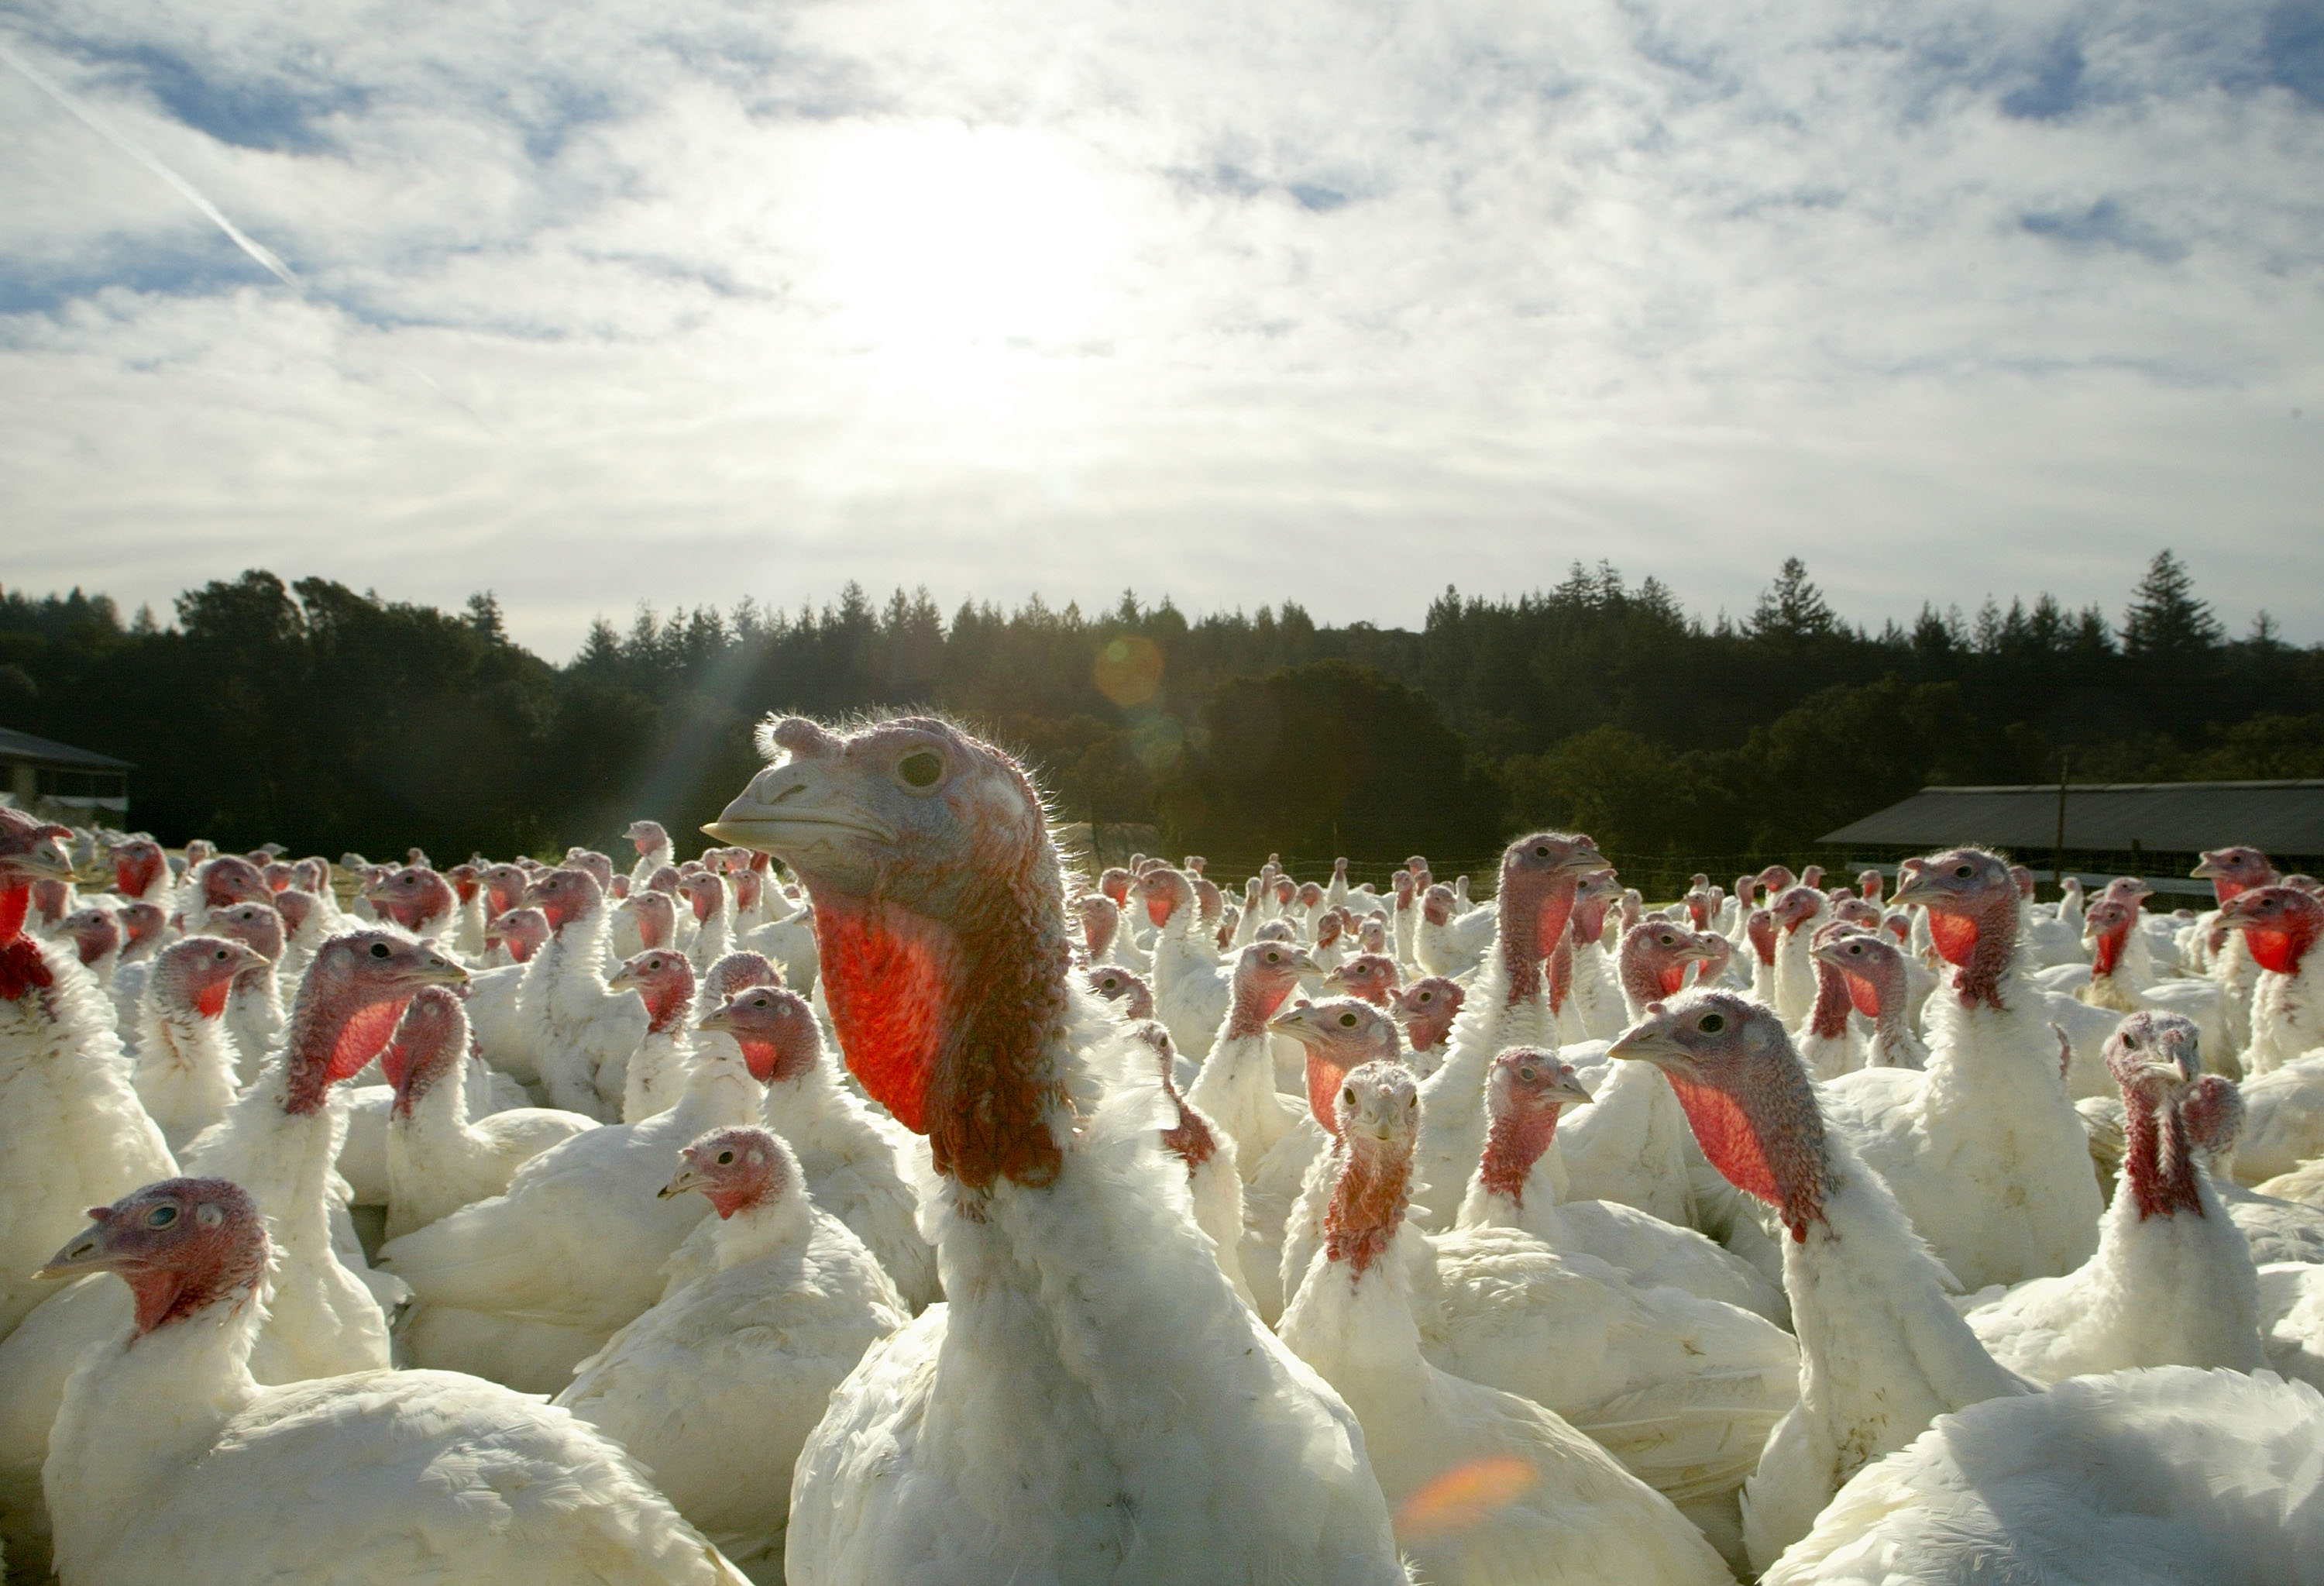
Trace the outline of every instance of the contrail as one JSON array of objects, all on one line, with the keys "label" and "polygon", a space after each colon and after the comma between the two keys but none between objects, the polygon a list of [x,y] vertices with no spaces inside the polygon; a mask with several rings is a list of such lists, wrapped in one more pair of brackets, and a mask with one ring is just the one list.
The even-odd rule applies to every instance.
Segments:
[{"label": "contrail", "polygon": [[[87,126],[96,132],[167,185],[222,231],[241,250],[304,301],[310,298],[306,285],[275,253],[245,233],[187,180],[20,55],[5,39],[0,39],[0,59]],[[497,438],[499,435],[477,412],[453,396],[424,371],[401,359],[392,359],[428,385],[434,393]]]},{"label": "contrail", "polygon": [[303,284],[277,254],[247,235],[189,182],[24,59],[4,41],[0,41],[0,59],[92,130],[106,139],[172,189],[226,234],[241,250],[302,298],[308,294]]}]

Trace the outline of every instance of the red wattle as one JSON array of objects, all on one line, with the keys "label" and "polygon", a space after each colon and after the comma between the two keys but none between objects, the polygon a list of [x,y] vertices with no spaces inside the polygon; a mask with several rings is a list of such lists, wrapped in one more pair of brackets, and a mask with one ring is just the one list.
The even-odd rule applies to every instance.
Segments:
[{"label": "red wattle", "polygon": [[819,898],[815,917],[825,993],[849,1066],[873,1097],[910,1130],[927,1135],[926,1094],[942,1044],[956,951],[951,932],[936,922],[890,906]]},{"label": "red wattle", "polygon": [[2293,934],[2288,931],[2246,928],[2246,938],[2253,959],[2264,970],[2289,975],[2297,973],[2300,954],[2295,949]]},{"label": "red wattle", "polygon": [[1778,1208],[1784,1201],[1757,1133],[1738,1102],[1722,1091],[1666,1073],[1706,1157],[1735,1185]]},{"label": "red wattle", "polygon": [[1976,946],[1979,934],[1976,922],[1969,917],[1943,913],[1932,909],[1928,916],[1933,943],[1941,955],[1949,963],[1958,967],[1966,966]]},{"label": "red wattle", "polygon": [[326,1084],[342,1082],[357,1073],[386,1047],[409,1001],[409,997],[377,1002],[363,1008],[346,1020],[334,1044],[325,1080]]},{"label": "red wattle", "polygon": [[1868,1019],[1877,1019],[1880,1013],[1880,1000],[1877,989],[1871,982],[1855,973],[1845,972],[1850,1000],[1857,1012]]},{"label": "red wattle", "polygon": [[1684,964],[1673,964],[1657,971],[1657,981],[1665,998],[1674,997],[1683,989],[1685,971]]},{"label": "red wattle", "polygon": [[1336,1139],[1341,1134],[1336,1113],[1336,1097],[1348,1071],[1348,1066],[1319,1055],[1311,1050],[1305,1061],[1305,1075],[1311,1113],[1325,1133]]},{"label": "red wattle", "polygon": [[2127,927],[2120,930],[2100,933],[2095,940],[2093,953],[2093,973],[2098,977],[2111,976],[2118,966],[2127,936]]},{"label": "red wattle", "polygon": [[203,1019],[214,1019],[221,1016],[231,988],[231,982],[220,982],[205,988],[198,993],[196,1003],[198,1015]]}]

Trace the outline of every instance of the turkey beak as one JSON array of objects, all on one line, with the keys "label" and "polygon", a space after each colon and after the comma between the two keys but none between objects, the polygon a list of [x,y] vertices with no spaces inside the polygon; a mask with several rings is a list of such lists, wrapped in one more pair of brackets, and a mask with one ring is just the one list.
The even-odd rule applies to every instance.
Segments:
[{"label": "turkey beak", "polygon": [[1614,1041],[1609,1048],[1609,1056],[1619,1059],[1650,1062],[1661,1066],[1687,1064],[1688,1054],[1671,1036],[1672,1026],[1667,1019],[1658,1016],[1645,1019]]},{"label": "turkey beak", "polygon": [[1593,1093],[1581,1080],[1578,1075],[1569,1073],[1561,1074],[1546,1093],[1549,1098],[1563,1105],[1577,1105],[1589,1104],[1595,1101]]},{"label": "turkey beak", "polygon": [[2225,871],[2209,853],[2206,853],[2190,873],[2192,878],[2216,880],[2224,876]]},{"label": "turkey beak", "polygon": [[1927,905],[1936,890],[1925,878],[1925,872],[1914,871],[1901,877],[1895,889],[1889,896],[1889,903],[1894,906]]},{"label": "turkey beak", "polygon": [[1271,1031],[1296,1037],[1305,1034],[1310,1028],[1310,1010],[1304,1007],[1296,1007],[1280,1012],[1268,1020],[1268,1028]]},{"label": "turkey beak", "polygon": [[670,1199],[696,1188],[702,1181],[690,1162],[681,1165],[668,1184],[657,1192],[657,1199]]},{"label": "turkey beak", "polygon": [[1563,876],[1568,875],[1582,879],[1612,872],[1615,868],[1593,845],[1583,845],[1577,848],[1558,863],[1554,873]]},{"label": "turkey beak", "polygon": [[609,990],[617,991],[635,989],[639,982],[631,971],[625,966],[608,979],[606,983]]},{"label": "turkey beak", "polygon": [[[1319,967],[1310,953],[1303,949],[1295,949],[1291,955],[1291,963],[1294,968],[1305,974],[1314,974],[1320,973]],[[1333,973],[1335,976],[1339,972],[1335,969]]]},{"label": "turkey beak", "polygon": [[51,836],[27,852],[6,861],[5,868],[17,875],[32,881],[72,881],[77,878],[71,862],[60,843]]},{"label": "turkey beak", "polygon": [[713,821],[699,829],[723,843],[777,855],[830,847],[847,837],[868,838],[885,844],[896,842],[895,832],[840,788],[830,763],[819,758],[794,761],[764,770]]},{"label": "turkey beak", "polygon": [[[51,1280],[70,1277],[88,1272],[109,1269],[111,1254],[106,1223],[100,1220],[67,1242],[32,1277],[37,1279]],[[90,1216],[101,1218],[111,1208],[90,1208]]]},{"label": "turkey beak", "polygon": [[706,1016],[697,1024],[696,1028],[703,1031],[729,1031],[732,1026],[728,1012],[725,1009],[722,1008]]}]

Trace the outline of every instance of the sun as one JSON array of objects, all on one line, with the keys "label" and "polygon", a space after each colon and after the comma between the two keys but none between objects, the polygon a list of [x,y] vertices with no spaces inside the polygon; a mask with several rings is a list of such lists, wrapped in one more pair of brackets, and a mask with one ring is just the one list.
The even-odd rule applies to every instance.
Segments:
[{"label": "sun", "polygon": [[967,358],[1063,350],[1093,333],[1102,312],[1104,274],[1115,229],[1103,187],[1072,144],[1045,133],[926,123],[850,127],[836,134],[824,152],[804,217],[820,269],[816,297],[833,309],[841,334],[860,346],[932,370]]}]

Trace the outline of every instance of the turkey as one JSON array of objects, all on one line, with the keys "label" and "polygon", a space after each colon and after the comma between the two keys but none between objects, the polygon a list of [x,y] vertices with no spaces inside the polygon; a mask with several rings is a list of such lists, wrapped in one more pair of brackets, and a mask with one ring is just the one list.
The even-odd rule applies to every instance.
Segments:
[{"label": "turkey", "polygon": [[600,1125],[578,1114],[536,1108],[506,1109],[471,1121],[466,1095],[470,1030],[462,1002],[448,991],[432,989],[416,994],[380,1059],[393,1091],[385,1141],[385,1166],[389,1186],[385,1233],[390,1240],[426,1226],[466,1205],[504,1194],[517,1169],[541,1152]]},{"label": "turkey", "polygon": [[265,965],[261,954],[242,944],[214,936],[184,937],[162,951],[156,960],[140,1017],[141,1035],[133,1074],[136,1095],[174,1153],[221,1118],[238,1090],[235,1047],[226,1031],[223,1016],[235,978],[245,970]]},{"label": "turkey", "polygon": [[[519,994],[519,1013],[550,1105],[603,1120],[615,1117],[622,1097],[620,1081],[622,1066],[644,1039],[650,1019],[639,999],[607,988],[604,972],[609,917],[603,889],[586,870],[568,867],[550,871],[531,885],[526,901],[541,908],[554,935],[529,964]],[[609,1088],[604,1079],[609,1070],[614,1082]]]},{"label": "turkey", "polygon": [[1814,886],[1794,885],[1772,897],[1767,910],[1775,933],[1773,974],[1775,1005],[1791,1028],[1797,1028],[1808,1019],[1815,1000],[1817,983],[1812,949],[1816,928],[1830,918],[1830,899]]},{"label": "turkey", "polygon": [[1239,1169],[1246,1183],[1256,1180],[1261,1161],[1305,1115],[1305,1109],[1282,1091],[1270,1022],[1314,963],[1305,950],[1279,941],[1257,941],[1237,951],[1225,1016],[1204,1039],[1210,1055],[1193,1081],[1186,1099],[1234,1141]]},{"label": "turkey", "polygon": [[1519,838],[1504,851],[1493,917],[1498,921],[1481,972],[1448,1039],[1444,1059],[1421,1086],[1424,1111],[1416,1162],[1415,1221],[1432,1228],[1450,1228],[1486,1137],[1484,1090],[1491,1058],[1504,1048],[1520,1045],[1556,1047],[1555,1028],[1543,971],[1544,959],[1565,929],[1580,881],[1611,869],[1589,836],[1545,832]]},{"label": "turkey", "polygon": [[2095,1251],[2101,1203],[2090,1167],[2087,1135],[2060,1074],[2059,1044],[2041,1000],[2026,982],[2016,939],[2019,893],[2004,861],[1987,852],[1965,848],[1904,862],[1897,901],[1925,904],[1937,947],[1955,970],[1950,989],[1929,1008],[1930,1055],[1926,1069],[1871,1068],[1846,1075],[1822,1087],[1824,1113],[1894,1194],[1940,1259],[1971,1290],[2072,1271]]},{"label": "turkey", "polygon": [[705,1214],[698,1203],[654,1199],[677,1150],[712,1128],[758,1123],[765,1074],[754,1074],[739,1051],[711,1047],[698,1052],[678,1104],[641,1123],[604,1126],[574,1135],[519,1166],[504,1194],[468,1205],[383,1246],[380,1263],[411,1286],[416,1302],[402,1335],[417,1364],[466,1370],[529,1392],[555,1392],[566,1385],[573,1367],[659,1297],[663,1286],[659,1268]]},{"label": "turkey", "polygon": [[1829,1080],[1867,1065],[1865,1044],[1850,1016],[1857,1006],[1849,980],[1840,961],[1826,956],[1825,948],[1865,934],[1836,921],[1820,927],[1808,947],[1816,991],[1808,1016],[1794,1031],[1794,1047],[1813,1079]]},{"label": "turkey", "polygon": [[1248,1234],[1235,1142],[1181,1095],[1176,1080],[1177,1056],[1166,1028],[1149,1018],[1133,1024],[1133,1032],[1154,1048],[1166,1105],[1175,1110],[1176,1122],[1161,1131],[1162,1145],[1185,1166],[1193,1216],[1211,1241],[1217,1264],[1240,1299],[1256,1308],[1258,1303],[1241,1266],[1241,1247]]},{"label": "turkey", "polygon": [[257,867],[240,855],[221,855],[206,860],[191,869],[179,899],[177,911],[188,934],[207,934],[210,931],[209,913],[242,903],[271,903],[272,893]]},{"label": "turkey", "polygon": [[719,839],[775,853],[807,882],[830,1007],[852,1069],[892,1116],[929,1138],[936,1176],[923,1203],[923,1226],[936,1234],[949,1300],[873,1349],[839,1390],[800,1455],[785,1569],[796,1586],[940,1578],[963,1584],[1072,1577],[1194,1581],[1268,1578],[1386,1583],[1405,1579],[1359,1426],[1343,1404],[1236,1297],[1191,1215],[1183,1169],[1161,1150],[1150,1058],[1107,1008],[1074,982],[1058,857],[1032,782],[1007,756],[939,720],[905,716],[839,736],[802,718],[768,724],[761,743],[788,756],[760,773],[708,830]]},{"label": "turkey", "polygon": [[1426,1079],[1439,1068],[1452,1030],[1468,993],[1455,982],[1441,976],[1427,976],[1392,992],[1390,1005],[1403,1024],[1409,1065],[1419,1078]]},{"label": "turkey", "polygon": [[1561,1107],[1591,1100],[1571,1065],[1538,1048],[1518,1047],[1498,1056],[1488,1084],[1489,1133],[1478,1170],[1469,1182],[1459,1221],[1461,1227],[1504,1226],[1520,1229],[1555,1251],[1590,1254],[1610,1264],[1637,1287],[1665,1286],[1753,1312],[1782,1324],[1788,1320],[1782,1289],[1751,1266],[1692,1229],[1678,1227],[1619,1203],[1566,1199],[1565,1172],[1554,1143]]},{"label": "turkey", "polygon": [[[389,1365],[387,1322],[369,1286],[335,1253],[329,1223],[332,1166],[345,1125],[341,1083],[366,1063],[407,1002],[425,988],[456,982],[462,972],[431,949],[375,930],[339,938],[319,954],[300,991],[285,1042],[220,1121],[189,1146],[184,1160],[202,1172],[234,1173],[276,1235],[273,1302],[244,1359],[263,1381],[280,1383]],[[114,1285],[80,1285],[41,1306],[0,1348],[0,1510],[11,1547],[22,1558],[36,1551],[41,1529],[38,1476],[51,1427],[77,1361],[127,1322],[126,1296]]]},{"label": "turkey", "polygon": [[[1424,1352],[1441,1369],[1531,1398],[1603,1443],[1628,1468],[1674,1499],[1699,1524],[1730,1542],[1738,1526],[1733,1498],[1766,1435],[1796,1396],[1797,1352],[1780,1327],[1744,1311],[1666,1287],[1645,1288],[1593,1254],[1554,1251],[1514,1226],[1467,1226],[1439,1234],[1416,1231],[1400,1243],[1401,1259],[1416,1263],[1409,1286]],[[1286,1290],[1295,1292],[1324,1240],[1330,1200],[1354,1143],[1336,1138],[1336,1102],[1351,1066],[1394,1061],[1363,1034],[1377,1014],[1365,1004],[1348,1000],[1291,1010],[1278,1018],[1311,1043],[1310,1092],[1322,1149],[1311,1163],[1285,1230],[1281,1262]],[[1544,1337],[1559,1341],[1547,1355],[1535,1345]]]},{"label": "turkey", "polygon": [[1873,1023],[1866,1052],[1868,1066],[1919,1069],[1926,1067],[1929,1051],[1909,1016],[1909,988],[1906,954],[1895,943],[1877,934],[1854,932],[1829,939],[1814,950],[1819,963],[1837,969],[1846,976],[1849,994],[1858,1013]]},{"label": "turkey", "polygon": [[2107,1051],[2126,1108],[2126,1145],[2120,1185],[2103,1219],[2098,1250],[2082,1268],[2062,1277],[2034,1279],[1968,1311],[1969,1325],[1998,1362],[2035,1381],[2164,1364],[2254,1369],[2262,1365],[2255,1273],[2247,1243],[2211,1186],[2181,1110],[2198,1059],[2194,1026],[2180,1016],[2141,1012],[2126,1018]]},{"label": "turkey", "polygon": [[1394,960],[1382,953],[1357,953],[1329,970],[1323,979],[1323,989],[1327,995],[1353,995],[1382,1007],[1390,1006],[1393,994],[1398,988],[1400,978]]},{"label": "turkey", "polygon": [[1415,931],[1413,959],[1424,973],[1464,980],[1478,971],[1491,946],[1498,918],[1497,910],[1482,908],[1462,911],[1451,887],[1431,885],[1422,895]]},{"label": "turkey", "polygon": [[[825,1050],[821,1028],[807,1002],[795,992],[765,983],[738,983],[732,997],[700,1020],[703,1031],[736,1042],[753,1072],[766,1080],[761,1119],[795,1153],[815,1204],[850,1229],[881,1264],[915,1313],[943,1297],[935,1251],[918,1231],[908,1135],[891,1120],[881,1117],[844,1084]],[[707,1219],[696,1228],[667,1268],[672,1278],[705,1270],[709,1263],[699,1247],[717,1233]]]},{"label": "turkey", "polygon": [[659,823],[648,819],[640,819],[631,823],[623,834],[623,838],[632,844],[638,857],[628,873],[633,890],[641,889],[653,873],[675,862],[674,846],[666,830]]},{"label": "turkey", "polygon": [[[1397,1535],[1419,1581],[1507,1583],[1720,1583],[1731,1579],[1719,1557],[1665,1498],[1628,1471],[1597,1444],[1534,1402],[1448,1374],[1425,1360],[1408,1293],[1410,1262],[1396,1254],[1403,1228],[1420,1106],[1415,1080],[1400,1065],[1372,1063],[1350,1072],[1336,1097],[1336,1175],[1323,1221],[1323,1238],[1280,1325],[1284,1341],[1343,1395],[1365,1429],[1367,1449],[1385,1495],[1398,1513]],[[1499,1489],[1480,1514],[1461,1515],[1459,1495],[1483,1471]]]},{"label": "turkey", "polygon": [[424,941],[440,941],[448,949],[458,913],[458,901],[454,887],[434,870],[415,864],[392,871],[365,888],[364,895],[380,917]]},{"label": "turkey", "polygon": [[679,884],[680,894],[689,907],[695,927],[686,953],[697,972],[705,971],[733,946],[733,899],[723,878],[706,870],[683,875]]},{"label": "turkey", "polygon": [[56,1570],[66,1586],[241,1586],[256,1580],[399,1581],[428,1570],[458,1580],[523,1579],[734,1586],[743,1579],[666,1503],[627,1455],[568,1415],[471,1379],[434,1372],[375,1371],[263,1388],[248,1368],[264,1319],[269,1239],[252,1197],[223,1179],[169,1179],[104,1206],[42,1268],[52,1278],[109,1271],[123,1277],[134,1299],[134,1319],[121,1337],[91,1352],[67,1385],[43,1479],[54,1523]]},{"label": "turkey", "polygon": [[667,947],[643,951],[625,962],[606,982],[610,991],[635,991],[646,1009],[649,1023],[640,1047],[620,1066],[622,1098],[621,1121],[634,1124],[669,1109],[683,1092],[691,1058],[691,1044],[687,1025],[696,989],[696,968],[687,956]]},{"label": "turkey", "polygon": [[1628,1022],[1618,975],[1605,941],[1608,912],[1619,893],[1619,881],[1609,870],[1586,878],[1579,885],[1569,929],[1572,945],[1572,1007],[1583,1039],[1610,1040],[1620,1033]]},{"label": "turkey", "polygon": [[[2208,975],[2220,989],[2231,1053],[2239,1055],[2251,1044],[2251,1008],[2262,972],[2241,933],[2233,929],[2218,930],[2216,914],[2198,922],[2208,946],[2213,940],[2218,945],[2208,964]],[[2190,875],[2212,881],[2216,901],[2222,909],[2235,897],[2254,888],[2276,884],[2282,879],[2264,853],[2255,848],[2236,846],[2204,852]]]},{"label": "turkey", "polygon": [[486,926],[486,939],[494,953],[504,954],[504,961],[473,973],[466,1002],[479,1051],[496,1069],[521,1080],[539,1083],[538,1060],[520,1007],[527,964],[550,936],[545,916],[538,908],[521,908],[497,916]]},{"label": "turkey", "polygon": [[1139,879],[1136,886],[1157,930],[1149,978],[1157,1018],[1169,1030],[1178,1050],[1198,1065],[1204,1063],[1231,1007],[1232,973],[1201,929],[1194,888],[1184,873],[1158,865]]},{"label": "turkey", "polygon": [[86,1206],[116,1198],[133,1186],[177,1171],[168,1145],[134,1091],[106,998],[69,948],[39,942],[23,934],[32,882],[71,874],[63,845],[68,828],[34,820],[13,807],[0,807],[0,1337],[5,1337],[51,1290],[29,1277],[36,1264],[78,1224]]},{"label": "turkey", "polygon": [[1789,1236],[1783,1240],[1784,1282],[1800,1350],[1799,1402],[1767,1441],[1742,1498],[1744,1545],[1753,1569],[1764,1571],[1810,1527],[1832,1496],[1857,1471],[1912,1441],[1936,1416],[1998,1396],[2031,1391],[2031,1386],[1994,1361],[1949,1302],[1951,1277],[1917,1237],[1897,1200],[1837,1130],[1826,1130],[1817,1095],[1774,1010],[1729,991],[1692,990],[1654,1006],[1611,1047],[1615,1057],[1652,1063],[1668,1078],[1706,1155],[1736,1185],[1774,1207]]},{"label": "turkey", "polygon": [[2219,985],[2208,979],[2156,979],[2150,969],[2143,974],[2127,960],[2126,948],[2140,917],[2135,901],[2108,893],[2089,906],[2086,917],[2093,945],[2092,977],[2075,995],[2081,1001],[2125,1015],[2149,1009],[2181,1014],[2195,1022],[2206,1059],[2218,1058],[2215,1068],[2234,1077],[2240,1077],[2227,1025],[2225,1003]]},{"label": "turkey", "polygon": [[2324,931],[2324,899],[2298,888],[2277,884],[2245,890],[2220,906],[2218,920],[2242,937],[2260,972],[2250,1008],[2251,1037],[2241,1062],[2246,1074],[2262,1077],[2324,1047],[2324,955],[2311,952]]},{"label": "turkey", "polygon": [[2057,1586],[2228,1586],[2312,1580],[2324,1548],[2324,1510],[2316,1502],[2315,1450],[2324,1445],[2324,1397],[2305,1385],[2226,1370],[2163,1368],[2070,1379],[2039,1396],[1997,1397],[1941,1418],[1906,1449],[1861,1471],[1763,1579],[1764,1586],[1950,1586],[1967,1581],[2057,1582]]},{"label": "turkey", "polygon": [[661,1198],[699,1192],[715,1210],[715,1268],[667,1297],[615,1334],[554,1400],[644,1462],[677,1509],[758,1581],[779,1582],[794,1463],[831,1396],[873,1343],[906,1324],[910,1316],[879,1262],[848,1230],[811,1201],[796,1158],[781,1139],[761,1129],[741,1127],[710,1131],[686,1147]]},{"label": "turkey", "polygon": [[210,912],[208,929],[213,934],[240,942],[259,955],[261,962],[242,969],[232,984],[222,1016],[236,1056],[237,1070],[245,1084],[256,1077],[260,1064],[277,1041],[285,1025],[277,966],[285,950],[285,936],[281,917],[271,905],[244,903]]}]

